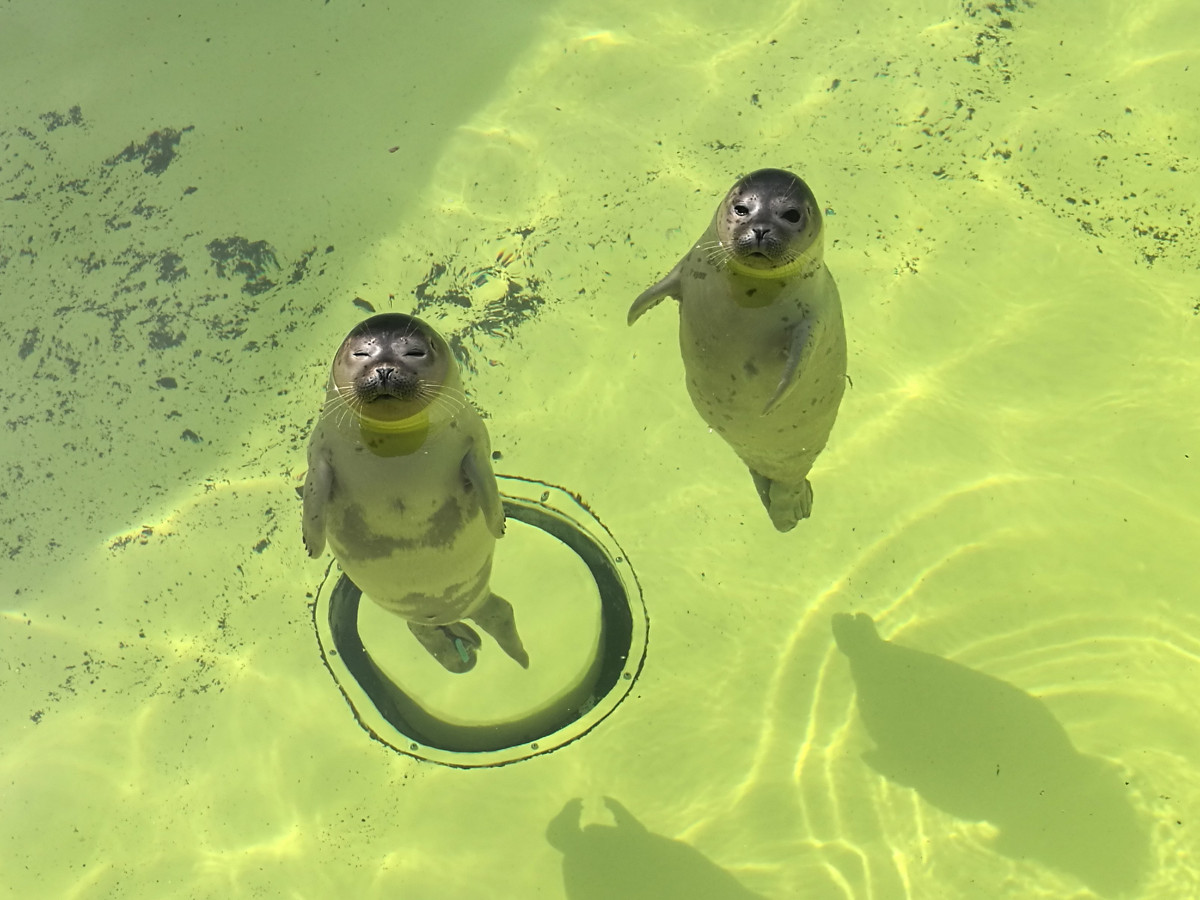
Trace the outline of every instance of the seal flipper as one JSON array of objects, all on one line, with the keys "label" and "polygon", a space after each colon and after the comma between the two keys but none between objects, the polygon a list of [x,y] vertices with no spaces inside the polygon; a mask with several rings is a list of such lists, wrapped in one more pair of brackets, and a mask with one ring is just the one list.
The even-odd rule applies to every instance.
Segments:
[{"label": "seal flipper", "polygon": [[328,461],[322,456],[318,456],[314,459],[310,459],[303,490],[303,511],[302,532],[304,545],[310,558],[318,558],[323,552],[326,544],[325,523],[325,508],[332,486],[332,470]]},{"label": "seal flipper", "polygon": [[505,518],[496,480],[490,460],[477,443],[472,445],[463,459],[461,469],[464,482],[478,493],[482,513],[489,530],[497,539],[503,536],[505,531]]},{"label": "seal flipper", "polygon": [[471,670],[476,664],[476,652],[482,643],[477,633],[469,626],[461,622],[438,626],[408,622],[409,629],[426,650],[445,668],[452,673],[461,674]]},{"label": "seal flipper", "polygon": [[688,257],[684,257],[665,277],[640,294],[632,304],[627,315],[627,324],[631,325],[646,312],[667,297],[672,297],[679,301],[681,297],[681,274],[683,265]]},{"label": "seal flipper", "polygon": [[788,355],[778,384],[775,391],[764,407],[761,414],[765,416],[784,398],[797,383],[802,360],[806,357],[806,350],[812,341],[812,334],[815,318],[810,312],[792,327],[789,339]]},{"label": "seal flipper", "polygon": [[798,484],[785,484],[772,480],[770,492],[770,502],[767,509],[775,528],[781,532],[790,531],[800,520],[810,517],[813,499],[812,487],[806,477]]},{"label": "seal flipper", "polygon": [[494,639],[504,652],[524,668],[529,668],[529,659],[517,630],[512,605],[498,595],[492,593],[479,609],[469,617]]},{"label": "seal flipper", "polygon": [[813,495],[810,482],[805,478],[798,484],[786,484],[771,479],[751,469],[751,473],[757,492],[777,531],[788,532],[802,519],[808,518],[811,513]]}]

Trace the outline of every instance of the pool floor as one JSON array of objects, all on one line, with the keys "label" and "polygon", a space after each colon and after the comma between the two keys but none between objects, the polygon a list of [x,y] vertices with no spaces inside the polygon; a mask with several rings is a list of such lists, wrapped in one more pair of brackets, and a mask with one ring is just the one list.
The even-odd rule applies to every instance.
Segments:
[{"label": "pool floor", "polygon": [[[1194,564],[1200,533],[1200,241],[1197,236],[1200,63],[1184,3],[1101,9],[1081,3],[822,3],[525,3],[509,9],[326,4],[58,5],[12,0],[0,13],[5,98],[0,127],[0,331],[7,353],[0,549],[6,556],[0,680],[0,895],[24,898],[738,898],[874,900],[999,896],[1168,900],[1200,894],[1200,848],[1189,815],[1200,803],[1200,614]],[[304,555],[297,490],[330,359],[346,331],[373,310],[416,313],[452,340],[470,396],[486,416],[499,473],[544,481],[579,496],[629,555],[650,620],[647,661],[628,698],[590,733],[557,751],[501,767],[461,770],[403,756],[362,729],[322,661],[311,613],[327,564]],[[788,535],[775,532],[740,461],[693,410],[684,385],[673,302],[626,326],[628,304],[689,250],[735,177],[764,165],[792,169],[811,185],[825,213],[825,255],[845,308],[850,382],[829,444],[813,469],[814,514]]]}]

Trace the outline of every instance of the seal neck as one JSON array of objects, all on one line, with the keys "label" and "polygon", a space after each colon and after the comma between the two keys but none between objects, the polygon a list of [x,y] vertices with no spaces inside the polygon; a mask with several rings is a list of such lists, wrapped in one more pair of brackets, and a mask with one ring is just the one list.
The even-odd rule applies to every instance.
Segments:
[{"label": "seal neck", "polygon": [[395,420],[382,420],[359,414],[358,421],[364,433],[371,433],[391,436],[413,434],[419,432],[427,432],[430,427],[430,419],[427,408],[413,415],[406,418]]},{"label": "seal neck", "polygon": [[411,455],[425,445],[433,430],[428,412],[424,409],[412,416],[400,420],[386,421],[359,415],[360,441],[365,447],[376,456],[391,457]]},{"label": "seal neck", "polygon": [[352,412],[352,417],[345,419],[340,428],[353,430],[358,441],[376,456],[398,456],[411,454],[420,448],[432,434],[439,430],[443,422],[431,420],[430,407],[426,405],[411,415],[396,419],[377,418],[368,414],[365,408],[346,402],[342,391],[336,383],[331,381],[328,387],[327,402],[347,405]]}]

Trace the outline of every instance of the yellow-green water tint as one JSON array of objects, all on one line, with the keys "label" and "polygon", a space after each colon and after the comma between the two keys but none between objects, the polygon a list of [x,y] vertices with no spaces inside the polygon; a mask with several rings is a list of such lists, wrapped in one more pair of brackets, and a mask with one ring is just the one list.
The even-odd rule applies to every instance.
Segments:
[{"label": "yellow-green water tint", "polygon": [[[1190,4],[575,2],[478,6],[374,2],[101,4],[13,1],[0,6],[0,320],[5,356],[0,545],[3,555],[0,886],[12,898],[581,898],[608,872],[616,896],[695,897],[694,880],[722,869],[765,898],[1088,898],[1096,895],[1073,873],[994,850],[994,826],[953,816],[871,768],[849,665],[832,642],[833,613],[866,611],[885,637],[972,668],[1040,699],[1080,752],[1116,771],[1150,848],[1136,897],[1171,900],[1200,894],[1200,638],[1196,557],[1200,539],[1200,277],[1196,214],[1200,44]],[[308,605],[324,568],[303,556],[295,487],[331,353],[364,311],[356,297],[379,310],[420,311],[470,352],[467,386],[488,418],[499,469],[577,490],[629,551],[651,615],[649,659],[633,696],[587,738],[551,755],[496,770],[464,772],[402,759],[361,732],[320,663]],[[828,210],[826,257],[844,298],[852,381],[830,443],[813,472],[814,516],[788,535],[775,534],[740,463],[687,402],[669,305],[627,330],[624,310],[689,248],[735,175],[764,165],[796,169]]]}]

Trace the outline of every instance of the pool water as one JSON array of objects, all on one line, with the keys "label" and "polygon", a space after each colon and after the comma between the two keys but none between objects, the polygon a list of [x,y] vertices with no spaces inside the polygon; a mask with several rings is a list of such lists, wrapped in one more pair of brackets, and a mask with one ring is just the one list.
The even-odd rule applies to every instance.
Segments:
[{"label": "pool water", "polygon": [[[13,0],[0,7],[0,336],[7,350],[1,435],[0,889],[18,898],[831,898],[1184,898],[1200,895],[1200,611],[1195,562],[1200,541],[1200,236],[1200,50],[1188,4],[912,3],[526,2],[505,7],[376,2],[51,4]],[[452,340],[472,399],[486,414],[499,473],[553,483],[579,495],[629,555],[650,619],[647,661],[627,699],[590,733],[558,750],[498,768],[459,769],[407,757],[364,732],[323,663],[312,614],[328,562],[305,557],[297,493],[330,359],[345,333],[372,310],[417,313]],[[825,257],[843,297],[851,381],[829,444],[813,469],[814,514],[787,535],[774,531],[742,464],[692,409],[684,386],[673,303],[626,327],[628,304],[687,252],[736,176],[765,165],[793,169],[812,186],[825,212]]]}]

